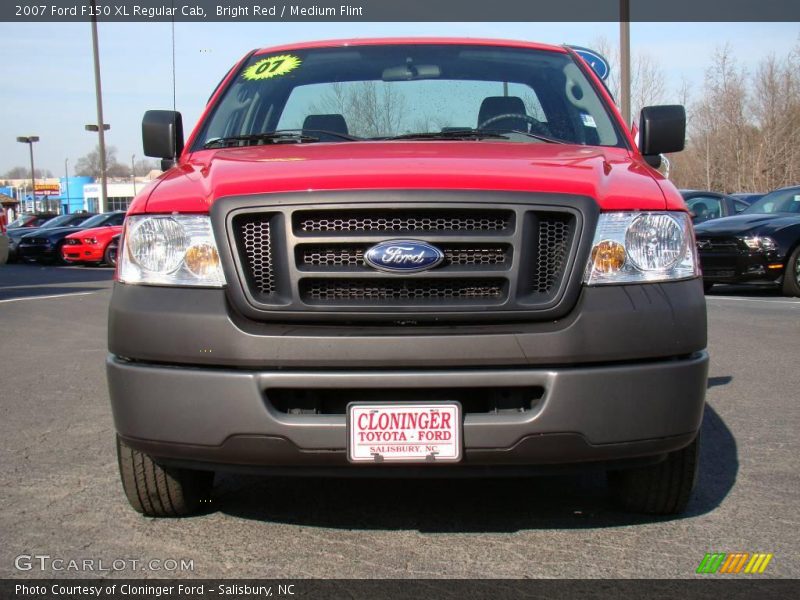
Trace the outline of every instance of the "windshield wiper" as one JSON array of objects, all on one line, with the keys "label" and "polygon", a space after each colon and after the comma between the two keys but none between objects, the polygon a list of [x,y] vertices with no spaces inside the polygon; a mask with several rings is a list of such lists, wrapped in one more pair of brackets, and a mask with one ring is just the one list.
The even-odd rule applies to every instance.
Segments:
[{"label": "windshield wiper", "polygon": [[469,129],[464,129],[452,130],[437,132],[425,132],[409,133],[393,136],[374,138],[372,139],[383,140],[443,140],[454,139],[458,140],[471,139],[476,140],[490,138],[507,139],[507,136],[501,133],[483,130]]},{"label": "windshield wiper", "polygon": [[388,140],[401,140],[405,139],[414,140],[447,140],[451,139],[458,140],[477,140],[489,138],[496,139],[509,139],[509,134],[518,134],[533,138],[547,143],[566,144],[569,142],[521,130],[509,129],[496,130],[482,129],[470,129],[466,128],[437,132],[408,133],[401,135],[375,139]]},{"label": "windshield wiper", "polygon": [[534,133],[521,130],[502,130],[508,133],[514,133],[523,135],[545,142],[549,143],[562,144],[569,144],[570,142]]},{"label": "windshield wiper", "polygon": [[319,137],[305,135],[298,131],[294,130],[288,130],[286,131],[277,131],[235,136],[222,137],[210,139],[204,144],[203,148],[209,148],[222,146],[235,145],[239,142],[250,143],[258,142],[265,143],[296,143],[319,142]]}]

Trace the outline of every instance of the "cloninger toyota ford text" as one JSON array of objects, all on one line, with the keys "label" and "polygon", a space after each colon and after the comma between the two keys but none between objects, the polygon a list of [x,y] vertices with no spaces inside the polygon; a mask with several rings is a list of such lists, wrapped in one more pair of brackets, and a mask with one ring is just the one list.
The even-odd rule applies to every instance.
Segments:
[{"label": "cloninger toyota ford text", "polygon": [[681,106],[645,107],[635,142],[601,79],[575,49],[534,43],[467,39],[386,39],[319,42],[254,50],[233,67],[215,90],[195,130],[184,140],[180,113],[148,110],[142,124],[145,152],[172,167],[133,200],[125,222],[110,312],[108,372],[123,487],[132,507],[148,516],[185,516],[207,507],[216,470],[244,470],[275,474],[390,476],[523,475],[576,464],[606,470],[611,490],[629,510],[665,515],[685,510],[695,482],[707,375],[706,310],[691,220],[680,193],[655,170],[662,154],[683,149],[686,114]]}]

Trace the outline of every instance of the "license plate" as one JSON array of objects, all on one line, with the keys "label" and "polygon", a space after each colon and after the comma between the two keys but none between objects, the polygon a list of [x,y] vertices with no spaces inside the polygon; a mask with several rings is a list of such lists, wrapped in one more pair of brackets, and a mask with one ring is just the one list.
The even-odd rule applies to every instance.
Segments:
[{"label": "license plate", "polygon": [[456,402],[437,403],[355,403],[348,405],[347,423],[348,437],[348,459],[352,462],[456,462],[462,459],[462,440],[461,405]]}]

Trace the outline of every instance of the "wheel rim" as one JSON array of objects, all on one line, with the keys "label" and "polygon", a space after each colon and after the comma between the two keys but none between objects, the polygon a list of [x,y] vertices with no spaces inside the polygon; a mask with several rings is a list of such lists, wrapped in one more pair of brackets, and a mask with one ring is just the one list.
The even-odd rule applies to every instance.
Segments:
[{"label": "wheel rim", "polygon": [[795,273],[795,279],[799,287],[800,285],[800,254],[796,259],[794,267]]}]

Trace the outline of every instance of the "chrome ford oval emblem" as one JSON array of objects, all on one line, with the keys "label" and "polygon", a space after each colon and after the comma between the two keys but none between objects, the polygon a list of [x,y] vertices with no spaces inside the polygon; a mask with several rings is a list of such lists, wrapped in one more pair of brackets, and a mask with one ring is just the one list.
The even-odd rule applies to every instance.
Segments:
[{"label": "chrome ford oval emblem", "polygon": [[403,273],[416,272],[430,269],[440,264],[444,258],[443,252],[434,246],[422,241],[414,240],[390,240],[378,244],[370,248],[365,252],[364,257],[366,264],[376,269],[389,272]]}]

